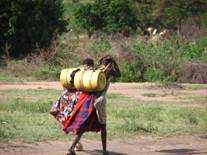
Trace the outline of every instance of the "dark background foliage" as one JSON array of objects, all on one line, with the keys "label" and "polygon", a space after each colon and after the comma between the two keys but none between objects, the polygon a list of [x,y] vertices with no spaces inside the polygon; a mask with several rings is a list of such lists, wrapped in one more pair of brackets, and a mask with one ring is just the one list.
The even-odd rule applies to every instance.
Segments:
[{"label": "dark background foliage", "polygon": [[175,30],[180,29],[181,25],[185,22],[187,18],[192,18],[200,26],[202,23],[201,15],[206,13],[207,7],[207,1],[203,0],[197,0],[193,1],[185,0],[132,0],[95,0],[94,3],[89,3],[81,5],[75,12],[75,19],[79,26],[87,30],[88,34],[90,35],[96,31],[103,31],[110,33],[115,33],[120,32],[126,36],[129,36],[130,31],[135,31],[138,27],[143,32],[145,32],[147,28],[151,26],[160,30],[164,28],[173,29]]},{"label": "dark background foliage", "polygon": [[4,54],[11,57],[18,58],[24,56],[29,53],[34,51],[38,48],[43,48],[48,47],[53,39],[59,34],[66,30],[67,21],[63,19],[63,5],[62,0],[5,0],[1,0],[0,3],[0,46],[1,55]]},{"label": "dark background foliage", "polygon": [[91,57],[97,60],[102,56],[108,54],[112,55],[116,59],[120,66],[122,73],[122,77],[118,80],[127,82],[136,81],[191,82],[202,83],[206,83],[207,73],[206,65],[207,61],[207,0],[105,0],[4,0],[0,0],[0,81],[12,79],[19,80],[19,78],[38,80],[57,80],[61,69],[79,65],[84,58]]}]

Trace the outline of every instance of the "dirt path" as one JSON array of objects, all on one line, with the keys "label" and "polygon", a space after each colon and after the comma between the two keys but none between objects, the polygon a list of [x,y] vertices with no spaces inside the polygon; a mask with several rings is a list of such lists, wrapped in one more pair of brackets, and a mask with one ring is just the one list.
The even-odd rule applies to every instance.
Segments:
[{"label": "dirt path", "polygon": [[[182,105],[201,106],[207,106],[207,87],[198,89],[187,89],[186,90],[185,85],[173,85],[169,87],[159,87],[156,85],[152,83],[112,83],[110,86],[109,93],[119,93],[123,95],[131,97],[137,100],[142,101],[150,102],[152,101],[162,103],[162,102],[169,103],[178,104],[182,103]],[[61,90],[62,88],[59,82],[32,82],[12,83],[8,82],[8,83],[3,82],[2,84],[0,81],[0,90],[9,89],[57,89]]]},{"label": "dirt path", "polygon": [[[192,154],[207,155],[207,137],[191,136],[181,136],[161,138],[154,138],[144,136],[146,137],[142,137],[131,139],[120,139],[112,140],[108,142],[108,149],[110,155],[194,155]],[[34,144],[27,144],[19,142],[7,143],[0,143],[0,155],[62,155],[66,153],[69,142],[63,141],[52,141],[48,142],[42,142]],[[83,152],[77,152],[78,155],[97,155],[101,154],[101,145],[100,141],[92,140],[83,140],[82,142],[85,148]]]}]

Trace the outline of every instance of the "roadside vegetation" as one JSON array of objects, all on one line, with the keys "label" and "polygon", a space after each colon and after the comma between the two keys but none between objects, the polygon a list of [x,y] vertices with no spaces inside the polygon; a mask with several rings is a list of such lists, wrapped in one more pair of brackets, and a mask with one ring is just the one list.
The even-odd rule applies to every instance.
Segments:
[{"label": "roadside vegetation", "polygon": [[[122,73],[122,77],[118,80],[123,82],[148,81],[157,81],[165,83],[174,82],[207,83],[207,39],[206,35],[207,29],[206,1],[201,0],[197,1],[182,1],[177,0],[171,2],[163,0],[152,1],[120,0],[94,1],[90,0],[84,1],[79,0],[75,1],[67,0],[48,0],[48,4],[43,1],[28,1],[22,0],[17,2],[2,3],[4,7],[5,16],[0,17],[1,22],[5,21],[2,27],[0,63],[0,81],[17,81],[58,80],[61,69],[68,67],[78,66],[83,59],[87,57],[93,57],[96,61],[102,56],[108,54],[112,55],[119,63]],[[28,14],[37,19],[28,22],[24,22],[29,16],[24,14]],[[33,13],[26,8],[33,4],[36,9]],[[49,11],[49,16],[45,14],[45,6]],[[24,31],[26,36],[19,35]],[[46,25],[52,22],[52,25]],[[18,9],[20,10],[17,15]]]}]

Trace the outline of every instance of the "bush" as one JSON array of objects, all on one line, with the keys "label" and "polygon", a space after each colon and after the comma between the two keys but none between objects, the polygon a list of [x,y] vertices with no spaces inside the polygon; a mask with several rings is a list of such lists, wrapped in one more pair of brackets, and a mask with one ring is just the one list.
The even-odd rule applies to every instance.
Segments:
[{"label": "bush", "polygon": [[136,30],[137,26],[137,21],[135,11],[132,6],[133,6],[133,3],[129,0],[111,0],[107,8],[106,13],[107,14],[106,19],[106,23],[107,23],[105,28],[107,32],[119,32],[125,35],[128,35],[131,30]]},{"label": "bush", "polygon": [[86,30],[90,36],[96,31],[104,31],[108,33],[115,33],[120,32],[126,35],[128,35],[131,29],[132,30],[136,30],[137,26],[136,25],[136,16],[132,6],[133,6],[133,3],[129,0],[105,0],[107,1],[101,0],[97,0],[93,3],[91,3],[80,6],[74,14],[77,25]]},{"label": "bush", "polygon": [[109,41],[107,39],[103,38],[102,39],[93,41],[91,39],[91,43],[89,43],[88,48],[89,52],[92,52],[92,54],[95,58],[99,59],[102,54],[103,56],[103,53],[106,53],[111,50],[111,45]]},{"label": "bush", "polygon": [[60,74],[61,68],[59,67],[44,65],[46,66],[43,66],[36,70],[32,72],[32,73],[35,78],[35,79],[40,80],[60,80],[58,79]]},{"label": "bush", "polygon": [[1,55],[7,54],[7,56],[18,57],[25,56],[28,52],[33,52],[39,48],[43,48],[48,47],[53,39],[59,34],[66,30],[67,21],[63,19],[63,4],[62,0],[32,0],[34,1],[26,0],[20,0],[16,1],[6,0],[1,0],[0,3],[0,21],[1,25],[0,26],[0,39]]},{"label": "bush", "polygon": [[92,5],[93,4],[89,4],[81,5],[77,11],[75,11],[74,16],[75,22],[77,26],[86,30],[89,36],[91,36],[93,32],[97,31],[95,30],[100,30],[105,25],[103,17],[105,15],[102,12],[102,10],[104,7],[101,9],[101,6],[99,4],[95,3]]},{"label": "bush", "polygon": [[164,73],[162,70],[154,68],[148,68],[144,74],[144,79],[147,81],[153,82],[158,81],[160,81],[164,79],[165,78]]},{"label": "bush", "polygon": [[204,37],[200,39],[199,40],[194,42],[190,42],[185,45],[183,49],[183,56],[188,60],[204,60],[202,61],[207,62],[206,60],[207,58],[207,37]]},{"label": "bush", "polygon": [[142,60],[143,64],[144,67],[145,65],[145,69],[143,73],[144,78],[143,79],[148,81],[165,80],[172,80],[174,81],[177,74],[178,73],[183,61],[183,58],[181,54],[181,47],[175,43],[172,39],[171,41],[169,40],[170,41],[165,41],[161,43],[153,44],[155,43],[135,43],[133,47],[134,54]]},{"label": "bush", "polygon": [[141,58],[136,55],[135,55],[133,59],[134,60],[129,61],[123,60],[122,59],[120,67],[121,71],[121,76],[120,80],[124,82],[129,82],[144,81],[144,79],[143,74],[146,69],[146,68]]}]

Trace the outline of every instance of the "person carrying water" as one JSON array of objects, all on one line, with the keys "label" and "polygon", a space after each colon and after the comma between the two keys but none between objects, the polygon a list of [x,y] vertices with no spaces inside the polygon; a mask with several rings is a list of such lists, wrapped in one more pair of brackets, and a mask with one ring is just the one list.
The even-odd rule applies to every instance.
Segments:
[{"label": "person carrying water", "polygon": [[[54,102],[50,111],[50,114],[54,116],[58,121],[64,125],[65,122],[68,117],[72,115],[72,112],[75,105],[78,99],[80,92],[74,89],[72,89],[64,88],[64,90],[62,94],[58,99],[56,102]],[[74,70],[70,75],[71,81],[73,84],[75,74],[79,71],[82,70],[93,70],[94,68],[94,63],[93,59],[89,58],[87,58],[83,60],[82,66],[78,67],[78,69]],[[80,151],[83,150],[83,147],[80,141],[76,146],[75,149],[76,151]]]},{"label": "person carrying water", "polygon": [[106,93],[109,87],[110,81],[112,77],[119,77],[121,74],[118,66],[112,57],[108,56],[105,56],[99,60],[99,68],[101,68],[104,72],[106,76],[107,82],[107,83],[104,89],[100,92],[93,92],[91,93],[87,92],[83,92],[81,93],[74,109],[73,114],[66,122],[63,130],[67,133],[71,132],[75,133],[75,137],[68,151],[67,155],[75,155],[75,148],[84,132],[88,131],[92,131],[96,132],[101,131],[101,137],[102,141],[103,153],[104,155],[107,154],[106,147],[107,140],[106,121]]}]

